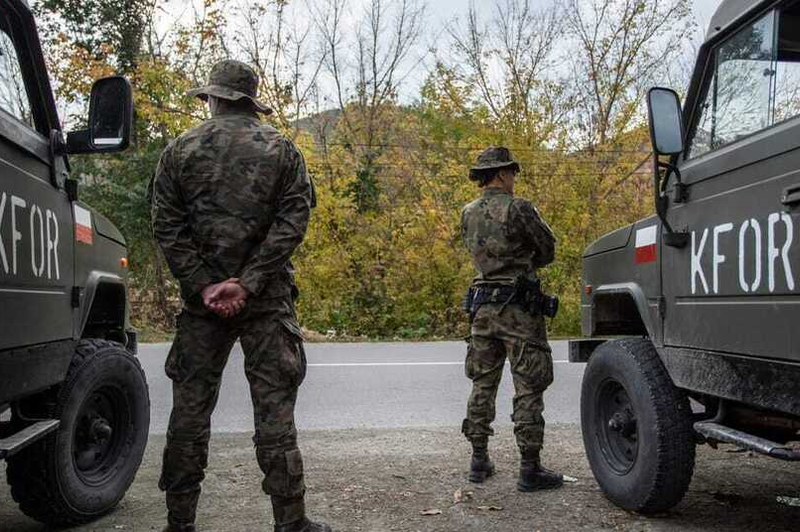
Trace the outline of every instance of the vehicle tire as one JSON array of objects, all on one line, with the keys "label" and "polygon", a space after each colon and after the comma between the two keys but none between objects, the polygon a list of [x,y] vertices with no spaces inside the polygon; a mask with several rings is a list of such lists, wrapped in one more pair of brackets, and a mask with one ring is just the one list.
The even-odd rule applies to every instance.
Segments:
[{"label": "vehicle tire", "polygon": [[663,512],[677,505],[687,492],[693,472],[696,451],[689,402],[685,393],[674,386],[652,343],[646,339],[626,339],[607,342],[599,347],[590,359],[586,369],[582,386],[581,413],[583,438],[588,460],[595,477],[606,496],[620,508],[645,514]]},{"label": "vehicle tire", "polygon": [[120,344],[104,340],[83,340],[78,345],[66,379],[58,391],[55,402],[50,408],[50,416],[61,421],[59,429],[41,441],[23,450],[8,461],[7,478],[13,497],[26,515],[52,526],[70,526],[88,522],[112,510],[122,498],[133,481],[141,462],[148,438],[150,410],[148,389],[143,371],[137,359]]}]

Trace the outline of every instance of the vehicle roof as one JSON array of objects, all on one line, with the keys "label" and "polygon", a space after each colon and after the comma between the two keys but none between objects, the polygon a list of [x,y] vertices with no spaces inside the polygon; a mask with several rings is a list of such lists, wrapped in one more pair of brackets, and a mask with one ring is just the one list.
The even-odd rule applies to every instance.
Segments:
[{"label": "vehicle roof", "polygon": [[707,40],[714,38],[719,32],[723,31],[732,25],[739,19],[747,14],[760,8],[767,4],[773,0],[763,0],[759,1],[747,0],[723,0],[712,18],[707,36]]}]

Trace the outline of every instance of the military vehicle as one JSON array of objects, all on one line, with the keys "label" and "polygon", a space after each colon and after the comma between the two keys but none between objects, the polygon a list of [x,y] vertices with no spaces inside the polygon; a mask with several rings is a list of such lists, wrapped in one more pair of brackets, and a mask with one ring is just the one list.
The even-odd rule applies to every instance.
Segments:
[{"label": "military vehicle", "polygon": [[98,80],[92,88],[87,128],[63,136],[33,17],[26,0],[0,0],[0,460],[4,459],[12,495],[24,513],[49,525],[72,525],[88,521],[114,508],[131,484],[141,462],[149,427],[149,397],[145,378],[135,354],[137,338],[128,325],[126,289],[127,261],[125,239],[109,221],[79,201],[77,181],[70,177],[69,155],[117,152],[128,147],[132,126],[132,92],[130,84],[121,76]]},{"label": "military vehicle", "polygon": [[800,439],[800,121],[800,0],[724,0],[719,6],[699,55],[683,109],[676,92],[655,87],[648,95],[654,162],[655,215],[602,237],[585,250],[583,269],[582,324],[584,339],[570,343],[570,360],[587,363],[582,387],[581,412],[585,450],[594,475],[607,497],[622,508],[647,514],[668,510],[683,498],[692,478],[697,444],[729,444],[781,460],[800,461],[800,448],[791,444]]}]

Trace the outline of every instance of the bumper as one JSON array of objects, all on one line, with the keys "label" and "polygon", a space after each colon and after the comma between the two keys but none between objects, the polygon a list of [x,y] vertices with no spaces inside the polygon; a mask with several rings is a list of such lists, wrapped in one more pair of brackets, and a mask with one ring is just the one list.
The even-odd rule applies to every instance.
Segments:
[{"label": "bumper", "polygon": [[581,339],[579,340],[573,340],[569,342],[569,361],[572,363],[586,363],[597,348],[608,340],[601,339]]},{"label": "bumper", "polygon": [[125,334],[126,334],[126,347],[129,351],[135,355],[138,353],[138,339],[137,332],[132,330],[128,330]]}]

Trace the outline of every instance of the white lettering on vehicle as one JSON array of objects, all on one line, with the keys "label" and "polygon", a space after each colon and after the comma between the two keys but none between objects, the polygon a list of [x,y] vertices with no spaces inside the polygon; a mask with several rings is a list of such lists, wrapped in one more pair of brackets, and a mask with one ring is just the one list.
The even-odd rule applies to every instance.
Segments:
[{"label": "white lettering on vehicle", "polygon": [[[45,271],[49,280],[60,280],[59,247],[59,222],[55,212],[45,209],[20,197],[0,191],[0,273],[7,275],[19,275],[24,273],[26,259],[22,257],[23,242],[30,242],[30,262],[32,275],[36,278],[45,277]],[[25,211],[29,208],[30,212]]]},{"label": "white lettering on vehicle", "polygon": [[[755,219],[745,220],[738,229],[738,287],[745,293],[753,293],[761,289],[764,279],[764,261],[766,261],[767,288],[771,294],[784,287],[793,292],[796,286],[790,256],[794,239],[794,225],[792,217],[785,213],[774,213],[768,216],[765,236],[762,230],[763,224]],[[736,227],[733,223],[724,223],[711,228],[704,228],[698,239],[699,231],[692,231],[690,269],[692,294],[716,294],[725,293],[724,277],[720,274],[729,257],[722,251],[731,240],[726,234],[734,231]],[[712,281],[710,289],[704,267],[704,256],[709,235],[712,234],[711,255]],[[766,248],[763,244],[766,236]]]},{"label": "white lettering on vehicle", "polygon": [[705,293],[708,294],[709,290],[708,284],[703,270],[701,260],[707,239],[708,235],[708,229],[705,229],[702,236],[699,246],[696,245],[696,232],[692,231],[691,275],[691,280],[692,294],[697,294],[697,289],[696,280],[698,277],[702,281],[702,285]]},{"label": "white lettering on vehicle", "polygon": [[23,209],[27,206],[27,202],[23,199],[16,196],[11,196],[11,216],[12,222],[11,226],[12,230],[12,252],[13,274],[17,275],[18,271],[17,267],[18,263],[17,259],[19,243],[22,239],[22,234],[19,230],[17,224],[17,215],[16,217],[17,208],[21,208]]},{"label": "white lettering on vehicle", "polygon": [[[776,262],[779,257],[782,257],[787,286],[790,290],[794,290],[794,281],[793,274],[789,260],[789,253],[793,239],[793,225],[791,217],[785,213],[774,213],[769,216],[768,223],[768,269],[769,291],[774,293],[776,286]],[[775,227],[781,220],[785,224],[787,233],[786,240],[781,249],[776,247],[775,236]]]},{"label": "white lettering on vehicle", "polygon": [[[762,264],[761,257],[762,249],[761,226],[759,222],[755,219],[751,219],[743,224],[740,230],[739,237],[739,280],[741,289],[747,293],[756,291],[761,284],[762,274]],[[746,277],[746,259],[747,255],[746,242],[747,230],[752,228],[754,237],[754,253],[753,257],[754,269],[754,278],[753,282],[749,284]]]},{"label": "white lettering on vehicle", "polygon": [[727,223],[715,227],[713,233],[713,290],[715,294],[719,294],[719,270],[721,265],[726,262],[726,256],[719,253],[720,235],[721,235],[732,231],[734,227],[732,223]]},{"label": "white lettering on vehicle", "polygon": [[9,274],[9,267],[5,248],[5,244],[2,237],[2,231],[3,221],[5,218],[4,216],[7,197],[6,193],[2,193],[0,196],[0,259],[2,259],[3,270],[5,274]]},{"label": "white lettering on vehicle", "polygon": [[[35,277],[40,277],[43,275],[45,266],[45,250],[44,221],[42,211],[38,206],[32,205],[31,209],[30,220],[31,250],[31,264],[33,273]],[[37,226],[38,228],[39,256],[39,262],[37,266],[37,253]],[[38,227],[36,222],[38,219]]]},{"label": "white lettering on vehicle", "polygon": [[47,266],[48,278],[52,279],[51,270],[51,266],[56,279],[60,279],[58,250],[59,230],[58,221],[54,213],[47,209],[46,219],[47,218],[46,228],[47,238],[47,250],[48,264]]}]

